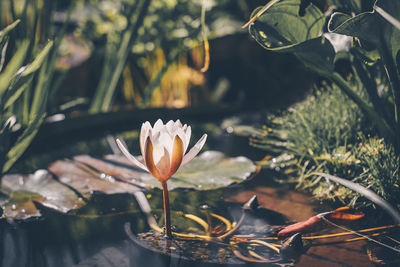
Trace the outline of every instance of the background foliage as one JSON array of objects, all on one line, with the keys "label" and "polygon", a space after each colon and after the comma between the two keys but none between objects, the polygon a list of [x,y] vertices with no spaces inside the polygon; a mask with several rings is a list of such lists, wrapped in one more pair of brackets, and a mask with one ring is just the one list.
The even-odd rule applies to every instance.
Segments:
[{"label": "background foliage", "polygon": [[400,16],[400,7],[397,2],[375,1],[327,1],[322,10],[309,1],[289,0],[278,2],[261,14],[262,6],[253,11],[252,17],[258,17],[250,27],[250,33],[262,47],[268,50],[294,53],[305,65],[321,75],[328,81],[304,102],[297,104],[287,112],[280,115],[270,117],[266,126],[267,132],[259,132],[253,142],[256,146],[277,153],[278,157],[265,160],[264,164],[272,168],[283,167],[287,173],[298,175],[298,186],[310,190],[320,199],[335,199],[361,207],[374,205],[348,189],[335,185],[321,177],[311,174],[316,171],[347,178],[372,190],[395,205],[399,205],[398,192],[400,178],[399,173],[399,96],[400,90],[398,66],[399,43],[400,30],[397,23]]}]

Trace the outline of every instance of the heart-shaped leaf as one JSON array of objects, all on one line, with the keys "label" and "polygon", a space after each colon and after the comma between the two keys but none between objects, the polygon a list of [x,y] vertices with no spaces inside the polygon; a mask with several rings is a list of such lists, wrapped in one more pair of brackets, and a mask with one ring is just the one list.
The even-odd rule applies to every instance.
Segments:
[{"label": "heart-shaped leaf", "polygon": [[[207,190],[225,187],[233,183],[238,183],[244,181],[252,174],[256,172],[257,168],[252,161],[245,157],[240,157],[228,158],[222,152],[214,151],[206,151],[178,170],[179,171],[168,180],[168,188],[171,190],[178,188],[189,188],[199,190]],[[91,166],[101,172],[122,180],[133,183],[140,186],[147,187],[154,187],[161,188],[160,182],[147,173],[134,167],[124,156],[114,155],[109,155],[103,160],[93,158],[84,155],[73,158],[77,161]]]},{"label": "heart-shaped leaf", "polygon": [[342,13],[337,12],[332,15],[328,25],[329,31],[336,33],[355,37],[373,44],[377,48],[381,50],[384,49],[389,49],[394,60],[395,59],[400,49],[400,30],[393,26],[393,24],[384,17],[388,14],[395,19],[400,20],[400,1],[381,1],[377,0],[374,6],[374,9],[369,12],[364,12],[352,17]]},{"label": "heart-shaped leaf", "polygon": [[[312,4],[305,8],[304,12],[300,12],[301,0],[288,0],[276,3],[260,16],[249,28],[250,33],[261,46],[268,50],[279,52],[293,52],[308,66],[318,72],[332,72],[334,67],[333,62],[335,54],[334,50],[330,42],[321,35],[325,20],[323,13],[317,7]],[[252,17],[256,15],[263,7],[259,7],[252,12]]]}]

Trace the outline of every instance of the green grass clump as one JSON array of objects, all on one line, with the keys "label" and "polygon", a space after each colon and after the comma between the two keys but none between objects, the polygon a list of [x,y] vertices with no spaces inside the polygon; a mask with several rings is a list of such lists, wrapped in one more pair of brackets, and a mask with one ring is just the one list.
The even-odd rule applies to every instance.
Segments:
[{"label": "green grass clump", "polygon": [[317,199],[337,201],[358,208],[374,207],[373,203],[347,188],[326,180],[322,177],[311,174],[317,171],[348,179],[370,189],[395,206],[400,204],[400,176],[399,172],[400,164],[400,158],[392,145],[379,138],[375,138],[373,129],[357,106],[334,86],[328,90],[324,89],[318,89],[302,102],[295,105],[287,111],[277,115],[270,115],[262,132],[250,141],[253,145],[271,152],[271,157],[261,162],[265,167],[282,171],[291,177],[288,181],[297,183],[297,188],[311,192]]}]

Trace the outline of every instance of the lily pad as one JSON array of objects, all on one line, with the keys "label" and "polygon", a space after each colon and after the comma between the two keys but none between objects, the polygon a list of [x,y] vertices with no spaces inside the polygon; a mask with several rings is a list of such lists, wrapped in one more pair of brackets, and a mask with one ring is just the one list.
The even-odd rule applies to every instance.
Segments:
[{"label": "lily pad", "polygon": [[[4,213],[9,219],[25,219],[42,216],[40,212],[36,207],[35,203],[39,203],[45,207],[64,213],[81,208],[86,203],[83,199],[90,199],[94,193],[113,194],[133,194],[145,189],[161,187],[159,182],[149,174],[133,167],[125,157],[113,155],[106,156],[106,159],[98,159],[85,155],[78,155],[72,160],[68,159],[56,161],[49,166],[48,170],[38,170],[34,174],[26,175],[15,174],[3,176],[1,187],[8,196],[7,200],[3,201]],[[257,170],[256,165],[250,160],[244,157],[227,158],[223,153],[215,151],[207,151],[202,154],[180,169],[175,176],[171,177],[168,184],[170,190],[177,188],[191,188],[199,190],[215,189],[244,181]]]},{"label": "lily pad", "polygon": [[6,175],[2,178],[1,187],[4,192],[9,195],[9,200],[5,202],[3,207],[5,216],[10,219],[27,219],[33,217],[38,217],[41,215],[33,202],[38,202],[44,206],[58,211],[64,213],[77,209],[83,206],[85,203],[75,192],[55,179],[47,170],[37,170],[34,174],[26,175],[14,174]]},{"label": "lily pad", "polygon": [[51,164],[48,169],[57,176],[60,181],[70,186],[84,196],[89,198],[94,192],[100,192],[105,194],[134,193],[140,190],[137,186],[129,183],[118,181],[112,176],[102,172],[98,172],[85,166],[76,161],[66,160],[60,160]]},{"label": "lily pad", "polygon": [[[257,171],[257,166],[249,159],[243,156],[230,158],[225,156],[222,152],[214,151],[206,151],[178,170],[179,171],[168,180],[168,186],[169,190],[180,188],[187,188],[199,190],[210,190],[225,187],[234,183],[239,183],[244,181]],[[118,175],[128,180],[133,179],[147,186],[161,188],[161,183],[147,173],[133,167],[125,157],[116,155],[107,155],[106,160],[110,163],[114,163],[111,169],[109,165],[101,165],[102,171],[106,173],[114,173],[118,172]]]}]

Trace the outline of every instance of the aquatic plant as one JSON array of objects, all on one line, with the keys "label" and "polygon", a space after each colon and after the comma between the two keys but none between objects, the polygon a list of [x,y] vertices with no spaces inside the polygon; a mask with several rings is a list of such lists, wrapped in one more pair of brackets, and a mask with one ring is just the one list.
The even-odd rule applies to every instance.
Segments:
[{"label": "aquatic plant", "polygon": [[349,99],[335,86],[324,85],[330,88],[317,89],[305,100],[292,106],[288,111],[268,115],[264,128],[252,133],[251,145],[267,151],[270,155],[259,163],[266,168],[280,171],[291,177],[287,181],[296,183],[298,188],[312,193],[318,200],[333,200],[359,208],[373,207],[375,204],[351,190],[327,181],[314,173],[316,171],[342,177],[346,177],[359,184],[370,189],[394,206],[398,206],[400,202],[399,196],[400,172],[400,159],[393,146],[381,138],[374,137],[372,127],[355,104]]},{"label": "aquatic plant", "polygon": [[[0,122],[1,126],[0,133],[0,163],[1,173],[7,172],[28,147],[37,133],[45,117],[48,92],[51,79],[51,75],[54,70],[56,51],[59,42],[50,41],[40,45],[34,39],[30,39],[25,36],[19,36],[16,40],[9,37],[10,33],[17,30],[21,20],[18,19],[0,32],[0,49],[2,52],[0,56],[0,96],[1,109],[0,112]],[[14,48],[9,42],[15,42]],[[13,135],[18,137],[13,141]]]},{"label": "aquatic plant", "polygon": [[[273,152],[274,156],[262,162],[267,166],[274,169],[282,168],[287,175],[298,175],[298,187],[311,191],[318,199],[334,199],[360,208],[376,205],[350,189],[334,184],[315,174],[321,172],[350,179],[354,182],[370,189],[393,205],[398,206],[400,202],[398,198],[400,137],[399,118],[399,99],[400,87],[398,70],[399,66],[399,26],[400,6],[398,2],[377,1],[365,3],[358,1],[326,1],[331,9],[325,13],[311,1],[290,0],[284,1],[270,1],[265,7],[256,8],[248,24],[250,33],[263,48],[277,52],[294,53],[306,66],[326,79],[308,99],[280,115],[269,117],[264,133],[260,132],[251,142],[256,146]],[[359,14],[352,17],[345,14]],[[343,63],[349,67],[344,70]]]},{"label": "aquatic plant", "polygon": [[150,173],[155,178],[161,182],[163,191],[163,195],[165,222],[165,230],[168,237],[172,238],[167,181],[180,167],[185,165],[196,156],[204,145],[208,134],[204,134],[189,152],[185,155],[187,149],[189,144],[191,133],[191,127],[183,124],[178,120],[174,123],[171,119],[165,126],[160,118],[153,126],[148,122],[143,123],[140,134],[140,145],[143,161],[132,156],[122,143],[117,138],[117,144],[125,156],[136,166]]}]

